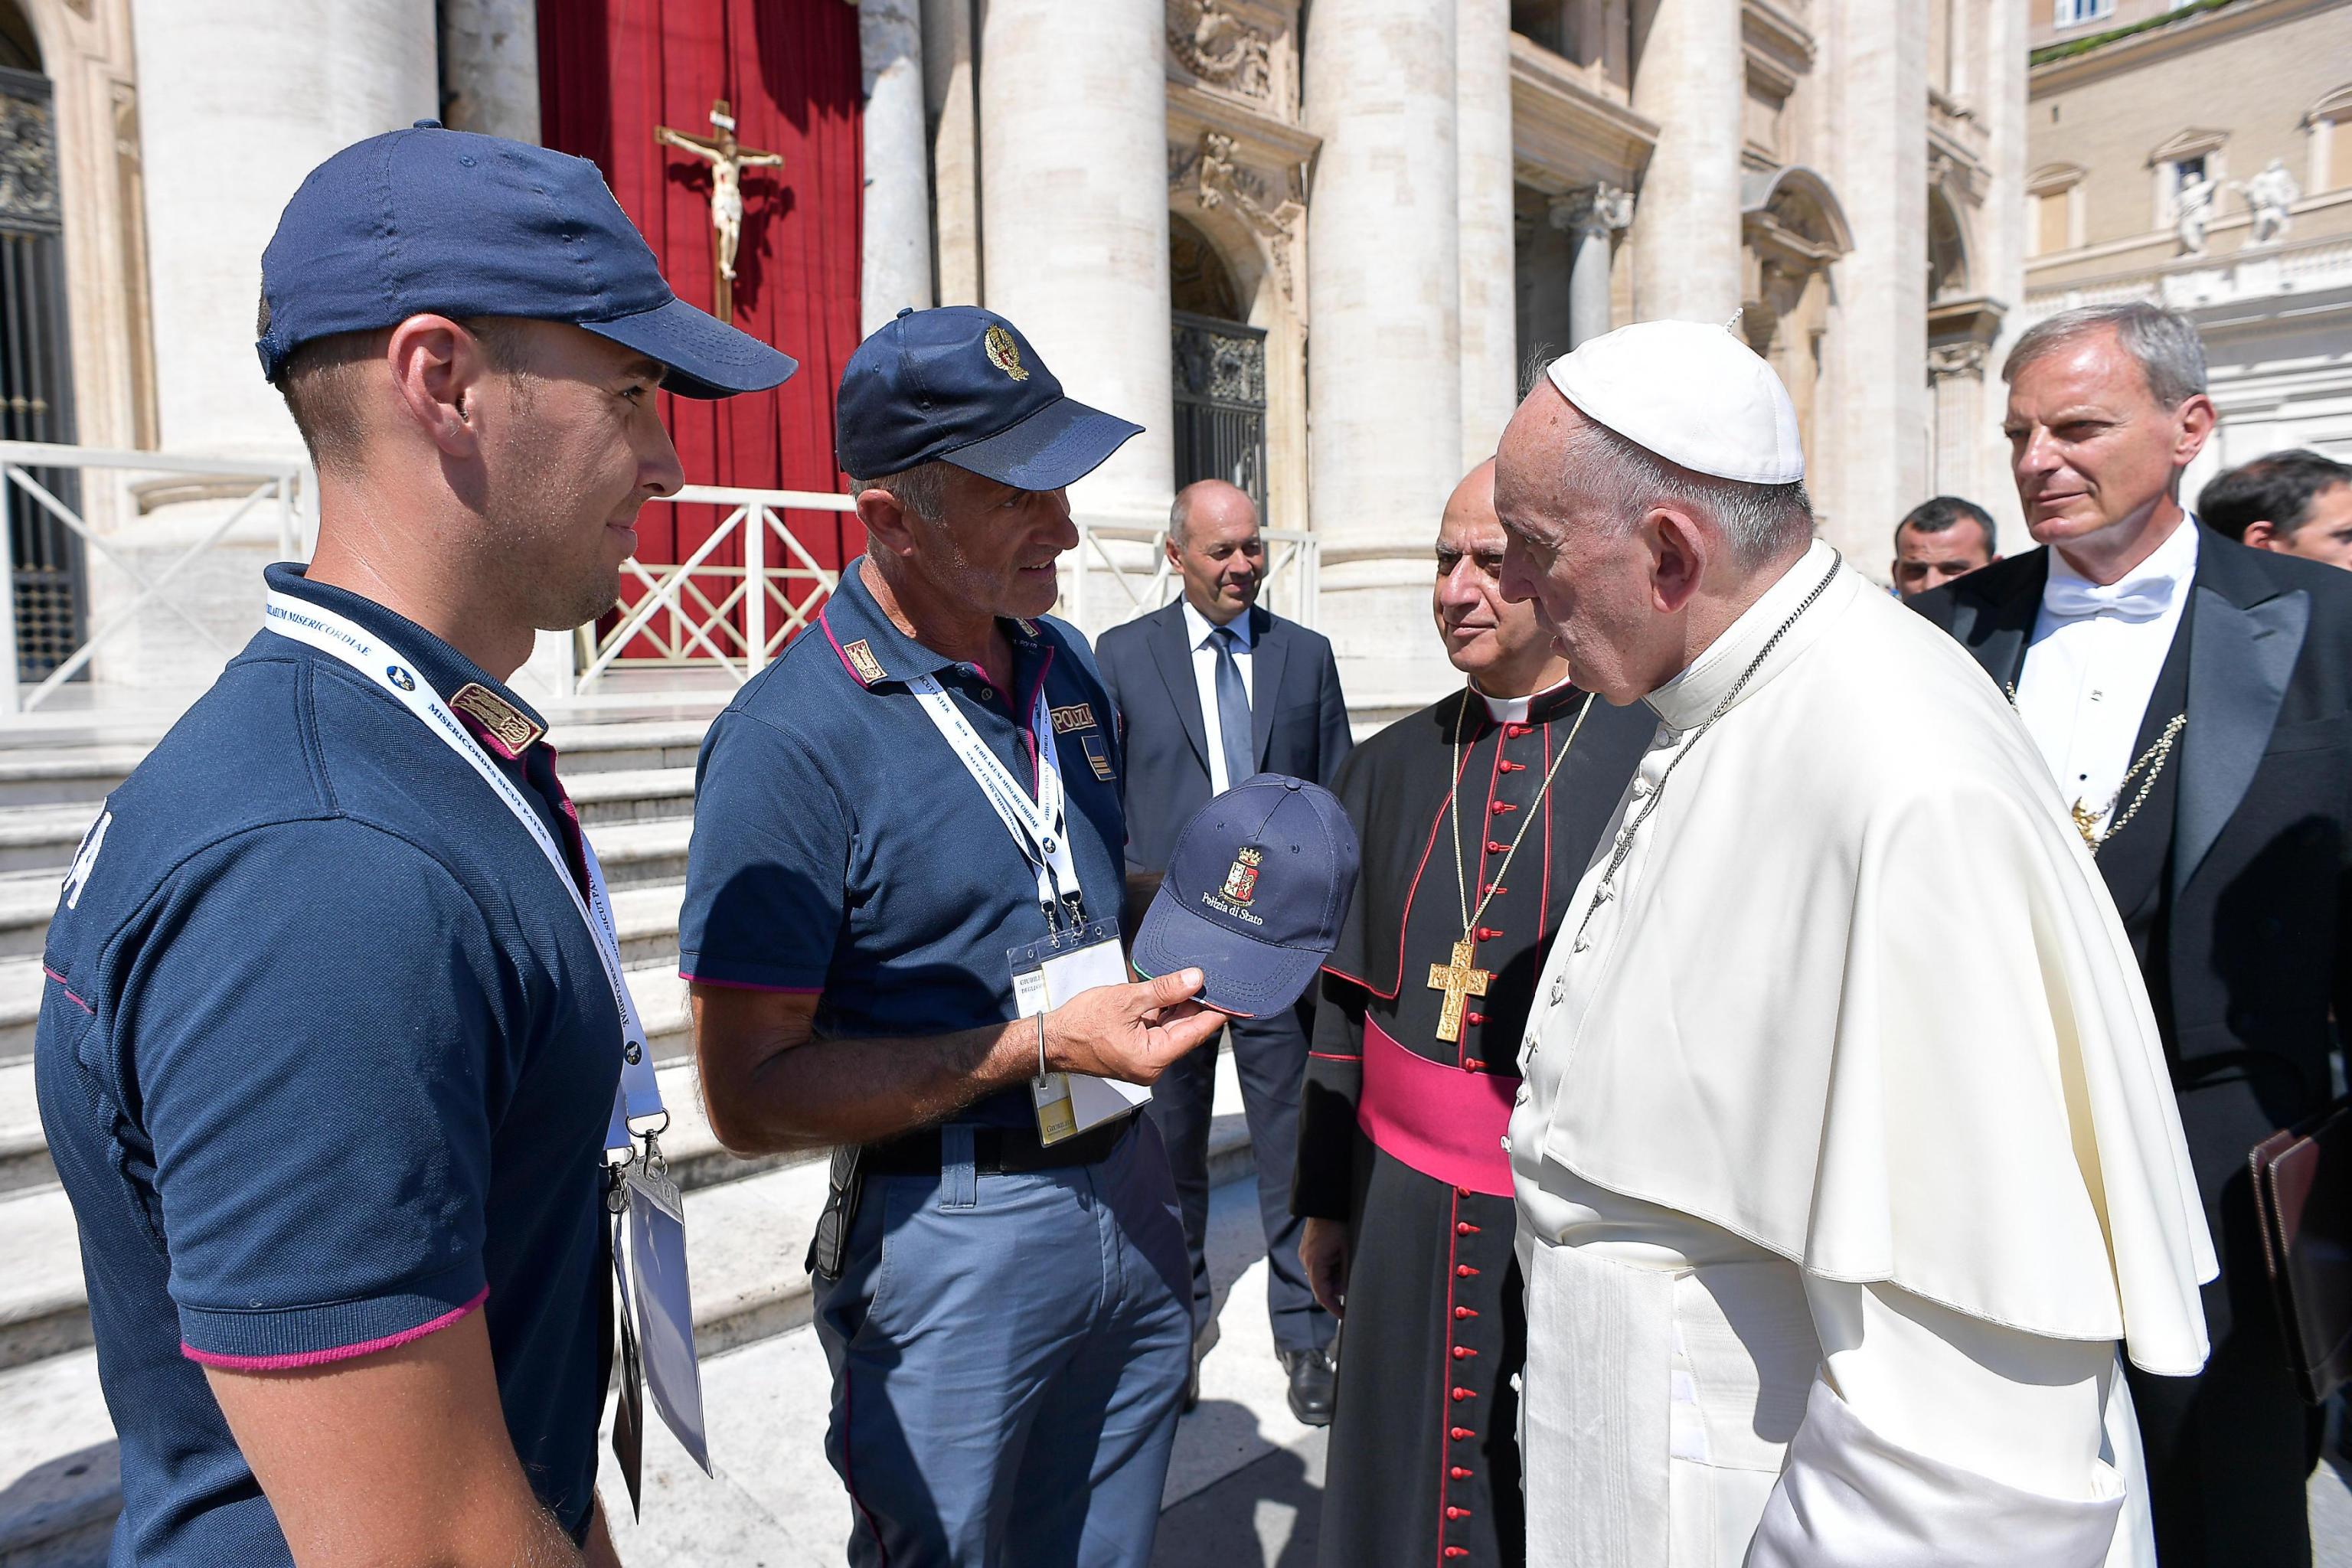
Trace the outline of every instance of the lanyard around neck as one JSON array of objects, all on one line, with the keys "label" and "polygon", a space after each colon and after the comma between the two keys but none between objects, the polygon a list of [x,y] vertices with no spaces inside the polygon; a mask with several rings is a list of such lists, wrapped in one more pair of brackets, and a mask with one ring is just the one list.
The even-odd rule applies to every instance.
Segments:
[{"label": "lanyard around neck", "polygon": [[265,597],[265,626],[272,632],[326,652],[362,675],[406,709],[485,781],[539,847],[592,935],[624,1029],[621,1077],[605,1138],[608,1163],[627,1163],[635,1135],[659,1133],[668,1124],[641,1020],[625,979],[611,902],[596,856],[583,834],[580,845],[590,881],[584,897],[557,841],[513,781],[499,769],[429,684],[413,671],[405,656],[352,622],[313,603],[272,590]]},{"label": "lanyard around neck", "polygon": [[1034,801],[982,739],[936,678],[926,673],[907,681],[909,690],[992,806],[1035,877],[1038,904],[1051,929],[1084,923],[1082,890],[1066,829],[1066,796],[1043,679],[1038,679],[1028,721],[1036,755],[1036,787]]}]

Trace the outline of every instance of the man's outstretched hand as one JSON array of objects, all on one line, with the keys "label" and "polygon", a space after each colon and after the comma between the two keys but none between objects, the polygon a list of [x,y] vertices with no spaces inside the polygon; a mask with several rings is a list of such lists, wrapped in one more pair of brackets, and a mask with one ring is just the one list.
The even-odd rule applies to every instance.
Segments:
[{"label": "man's outstretched hand", "polygon": [[1177,1059],[1215,1037],[1228,1016],[1192,1000],[1206,981],[1200,969],[1187,969],[1152,980],[1090,988],[1045,1014],[1045,1049],[1048,1068],[1150,1087]]}]

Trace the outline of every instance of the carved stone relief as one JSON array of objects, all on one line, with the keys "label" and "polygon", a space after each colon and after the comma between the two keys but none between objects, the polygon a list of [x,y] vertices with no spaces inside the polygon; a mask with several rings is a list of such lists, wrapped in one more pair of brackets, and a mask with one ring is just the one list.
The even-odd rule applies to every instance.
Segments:
[{"label": "carved stone relief", "polygon": [[1271,37],[1234,16],[1220,0],[1170,0],[1165,30],[1171,55],[1181,67],[1201,80],[1254,99],[1268,99],[1272,93]]},{"label": "carved stone relief", "polygon": [[55,136],[50,107],[45,102],[12,96],[0,96],[0,220],[16,226],[54,229],[59,222]]},{"label": "carved stone relief", "polygon": [[1955,377],[1981,378],[1988,360],[1988,344],[1969,340],[1930,346],[1928,356],[1928,373],[1931,383]]},{"label": "carved stone relief", "polygon": [[1579,187],[1551,200],[1549,206],[1550,222],[1559,229],[1580,234],[1620,232],[1628,227],[1633,220],[1634,201],[1633,192],[1612,184],[1599,184]]},{"label": "carved stone relief", "polygon": [[1210,130],[1203,132],[1196,149],[1169,148],[1169,175],[1171,190],[1190,190],[1203,211],[1228,210],[1244,222],[1258,238],[1286,299],[1295,293],[1293,251],[1305,205],[1294,190],[1279,187],[1264,174],[1237,162],[1234,138]]}]

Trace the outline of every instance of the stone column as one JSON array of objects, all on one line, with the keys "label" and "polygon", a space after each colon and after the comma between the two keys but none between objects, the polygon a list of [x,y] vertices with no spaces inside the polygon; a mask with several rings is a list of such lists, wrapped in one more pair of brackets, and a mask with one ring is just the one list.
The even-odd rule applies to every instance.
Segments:
[{"label": "stone column", "polygon": [[1322,626],[1338,647],[1353,709],[1391,712],[1428,700],[1455,681],[1427,626],[1430,547],[1444,499],[1463,469],[1457,157],[1455,132],[1456,10],[1451,0],[1318,0],[1306,37],[1305,101],[1308,128],[1323,140],[1308,215],[1308,263],[1313,316],[1309,382],[1314,530],[1323,540]]},{"label": "stone column", "polygon": [[917,0],[858,0],[861,50],[866,101],[863,121],[865,191],[861,294],[862,331],[870,333],[905,307],[928,310],[933,303],[929,177],[922,65],[922,39]]},{"label": "stone column", "polygon": [[1580,188],[1551,204],[1552,223],[1574,236],[1574,255],[1570,285],[1570,349],[1612,330],[1611,280],[1613,236],[1632,224],[1634,205],[1632,195],[1621,187],[1601,184]]},{"label": "stone column", "polygon": [[443,121],[450,127],[538,144],[541,136],[536,0],[439,0]]},{"label": "stone column", "polygon": [[1977,246],[1973,264],[1976,291],[2009,307],[1990,351],[1974,437],[1977,445],[1976,484],[1968,494],[1993,514],[2005,554],[2032,548],[2011,473],[2010,449],[2001,430],[2006,390],[1999,379],[1998,369],[2023,327],[2025,186],[2029,156],[2026,41],[2032,26],[2029,0],[1991,0],[1976,14],[1968,37],[1971,56],[1968,100],[1986,129],[1990,168],[1983,202],[1977,214]]},{"label": "stone column", "polygon": [[[144,170],[145,226],[152,257],[152,312],[161,446],[167,452],[299,462],[303,448],[277,393],[261,379],[254,350],[260,258],[286,201],[313,166],[349,143],[439,112],[434,7],[409,0],[132,0]],[[195,609],[219,641],[234,650],[260,624],[260,565],[278,553],[275,513],[257,505],[225,541],[175,578],[173,598]],[[152,575],[210,532],[236,504],[217,483],[147,489],[120,537]],[[171,615],[149,612],[109,646],[105,679],[163,687],[202,686],[220,666],[220,656]],[[110,587],[93,571],[93,596],[101,613]]]},{"label": "stone column", "polygon": [[1740,154],[1746,78],[1740,0],[1654,0],[1646,34],[1641,37],[1632,91],[1633,108],[1662,127],[1647,168],[1633,227],[1634,320],[1727,321],[1741,304]]},{"label": "stone column", "polygon": [[1462,443],[1460,466],[1465,471],[1492,455],[1517,402],[1517,378],[1515,302],[1514,177],[1510,84],[1510,30],[1508,0],[1461,0],[1457,15],[1456,78]]},{"label": "stone column", "polygon": [[934,194],[937,296],[940,304],[978,304],[982,300],[978,190],[978,143],[975,100],[971,0],[921,0],[924,37],[922,60]]},{"label": "stone column", "polygon": [[1824,345],[1822,378],[1814,400],[1813,494],[1821,510],[1822,535],[1858,563],[1878,560],[1895,521],[1930,493],[1934,411],[1927,378],[1927,19],[1925,6],[1833,7],[1825,17],[1824,125],[1869,128],[1866,134],[1823,135],[1824,169],[1850,226],[1853,248],[1833,267],[1835,306]]},{"label": "stone column", "polygon": [[1072,396],[1147,426],[1072,494],[1081,520],[1163,525],[1172,491],[1171,390],[1163,0],[990,0],[983,25],[979,87],[982,246],[989,306],[1021,326]]},{"label": "stone column", "polygon": [[258,374],[253,346],[261,255],[286,200],[312,167],[349,142],[438,114],[436,47],[433,10],[407,0],[131,0],[140,80],[149,245],[155,258],[152,305],[162,443],[166,449],[221,454],[298,455],[299,445],[278,396]]}]

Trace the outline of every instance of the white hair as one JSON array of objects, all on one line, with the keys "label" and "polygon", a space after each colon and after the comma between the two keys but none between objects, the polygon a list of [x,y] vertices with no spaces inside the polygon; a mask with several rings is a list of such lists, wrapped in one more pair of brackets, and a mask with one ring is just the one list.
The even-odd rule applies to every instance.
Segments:
[{"label": "white hair", "polygon": [[850,478],[850,492],[853,496],[866,489],[879,489],[891,495],[903,510],[933,522],[940,521],[944,514],[949,465],[936,459],[896,474],[871,478]]},{"label": "white hair", "polygon": [[2207,363],[2198,328],[2184,315],[2142,300],[2083,307],[2058,312],[2035,324],[2020,337],[2001,367],[2002,381],[2011,384],[2026,366],[2095,331],[2113,330],[2120,345],[2141,368],[2148,390],[2158,405],[2169,409],[2207,390]]},{"label": "white hair", "polygon": [[1620,529],[1631,529],[1652,505],[1665,501],[1701,517],[1719,529],[1741,565],[1753,568],[1807,545],[1813,535],[1814,521],[1809,496],[1801,480],[1782,484],[1755,484],[1702,475],[1666,459],[1580,414],[1568,438],[1567,460],[1580,484],[1601,499],[1617,519]]}]

